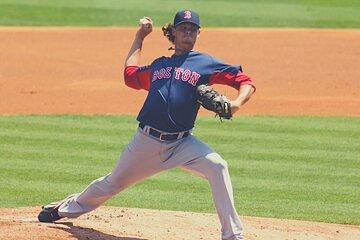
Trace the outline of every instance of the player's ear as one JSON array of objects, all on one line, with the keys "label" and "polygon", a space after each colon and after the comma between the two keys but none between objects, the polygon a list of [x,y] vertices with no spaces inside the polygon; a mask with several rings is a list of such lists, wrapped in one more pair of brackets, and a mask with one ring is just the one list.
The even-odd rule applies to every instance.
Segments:
[{"label": "player's ear", "polygon": [[199,28],[197,35],[197,37],[200,37],[200,30]]}]

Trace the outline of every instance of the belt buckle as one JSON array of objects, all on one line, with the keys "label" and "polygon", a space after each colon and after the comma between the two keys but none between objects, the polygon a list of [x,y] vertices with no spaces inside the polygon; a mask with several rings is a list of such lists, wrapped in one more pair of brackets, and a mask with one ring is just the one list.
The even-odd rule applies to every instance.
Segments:
[{"label": "belt buckle", "polygon": [[159,138],[161,141],[165,141],[166,140],[161,138],[164,136],[166,135],[161,132]]}]

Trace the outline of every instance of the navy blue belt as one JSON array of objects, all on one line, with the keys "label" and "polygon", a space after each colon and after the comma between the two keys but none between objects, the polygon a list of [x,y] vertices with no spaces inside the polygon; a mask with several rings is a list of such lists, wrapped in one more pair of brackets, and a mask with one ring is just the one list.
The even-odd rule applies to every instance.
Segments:
[{"label": "navy blue belt", "polygon": [[[162,141],[170,141],[174,140],[181,139],[188,136],[190,133],[189,131],[178,133],[164,133],[153,128],[149,127],[149,134],[154,137],[157,138]],[[142,129],[144,129],[145,125],[146,124],[140,123],[139,122],[139,127]],[[179,137],[180,134],[183,134],[180,138]]]}]

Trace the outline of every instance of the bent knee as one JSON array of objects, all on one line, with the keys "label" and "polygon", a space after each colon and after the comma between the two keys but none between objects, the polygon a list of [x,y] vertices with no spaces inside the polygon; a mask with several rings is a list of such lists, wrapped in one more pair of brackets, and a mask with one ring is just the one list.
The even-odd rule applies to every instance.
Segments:
[{"label": "bent knee", "polygon": [[226,170],[227,170],[228,166],[227,162],[218,154],[217,153],[213,153],[206,156],[209,160],[211,160],[211,170],[216,173],[218,172],[222,172]]},{"label": "bent knee", "polygon": [[227,162],[224,160],[222,160],[218,162],[213,165],[212,168],[214,172],[222,172],[226,170],[227,170],[228,166]]}]

